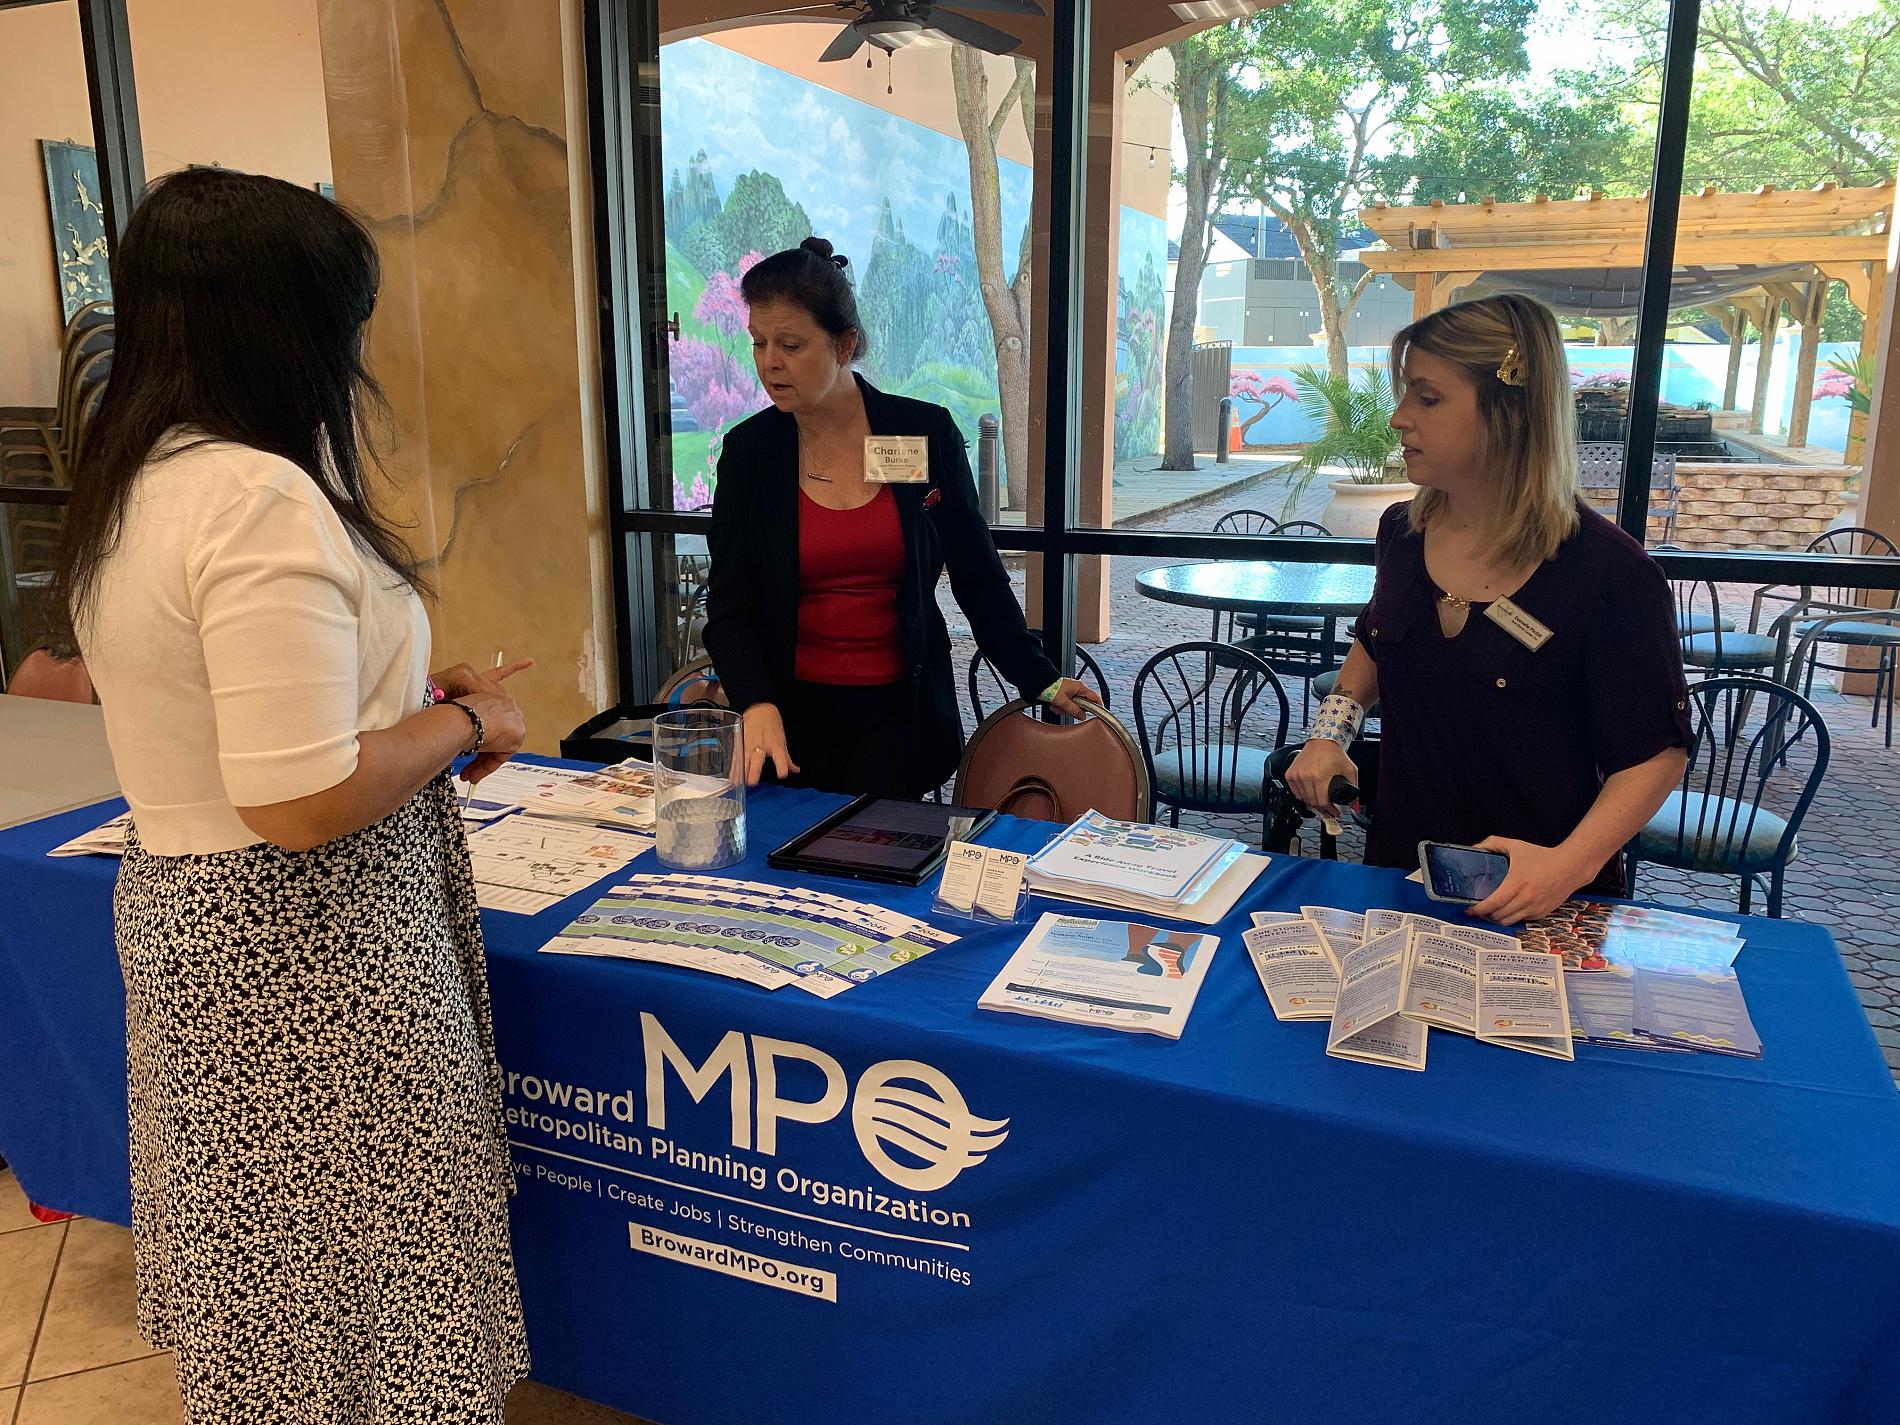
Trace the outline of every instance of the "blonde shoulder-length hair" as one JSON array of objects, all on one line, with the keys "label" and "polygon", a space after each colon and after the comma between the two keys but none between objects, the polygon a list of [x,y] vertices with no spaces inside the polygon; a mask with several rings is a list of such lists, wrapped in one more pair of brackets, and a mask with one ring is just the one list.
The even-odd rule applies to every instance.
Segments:
[{"label": "blonde shoulder-length hair", "polygon": [[[1454,304],[1404,327],[1391,342],[1391,373],[1396,393],[1402,395],[1406,357],[1415,349],[1460,365],[1477,389],[1480,464],[1492,490],[1489,518],[1480,533],[1479,553],[1512,568],[1547,562],[1578,528],[1578,473],[1574,401],[1561,333],[1551,309],[1522,295],[1507,294]],[[1444,492],[1423,489],[1411,502],[1410,526],[1420,533],[1446,508]]]}]

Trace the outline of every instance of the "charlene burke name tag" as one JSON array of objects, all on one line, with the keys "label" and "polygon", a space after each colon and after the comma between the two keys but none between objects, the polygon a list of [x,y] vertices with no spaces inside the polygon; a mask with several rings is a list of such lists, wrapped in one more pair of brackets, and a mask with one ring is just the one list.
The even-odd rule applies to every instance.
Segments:
[{"label": "charlene burke name tag", "polygon": [[1531,651],[1538,651],[1552,636],[1552,630],[1527,613],[1508,598],[1498,598],[1486,606],[1485,615]]},{"label": "charlene burke name tag", "polygon": [[865,479],[874,483],[926,483],[928,479],[928,438],[924,436],[873,436],[865,439]]}]

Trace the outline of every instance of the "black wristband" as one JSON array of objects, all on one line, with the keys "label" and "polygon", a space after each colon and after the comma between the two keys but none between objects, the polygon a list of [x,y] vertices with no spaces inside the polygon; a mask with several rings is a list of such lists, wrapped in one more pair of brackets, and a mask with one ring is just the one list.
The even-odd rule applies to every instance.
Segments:
[{"label": "black wristband", "polygon": [[481,751],[485,736],[484,724],[478,714],[465,703],[451,699],[440,705],[456,708],[468,718],[473,728],[474,738],[471,745],[463,749],[462,755],[474,755]]}]

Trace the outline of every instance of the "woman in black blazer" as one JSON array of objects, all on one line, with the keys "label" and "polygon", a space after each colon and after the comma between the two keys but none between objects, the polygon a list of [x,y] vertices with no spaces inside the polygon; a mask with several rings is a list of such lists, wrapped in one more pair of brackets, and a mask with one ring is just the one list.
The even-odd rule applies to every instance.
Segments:
[{"label": "woman in black blazer", "polygon": [[[758,782],[769,766],[781,782],[843,792],[919,798],[953,774],[963,747],[947,629],[935,600],[936,584],[945,568],[979,646],[1024,696],[1080,716],[1076,698],[1093,696],[1081,683],[1060,677],[1025,622],[978,506],[963,438],[941,406],[883,394],[851,370],[866,346],[845,264],[821,238],[758,262],[742,279],[759,378],[773,404],[725,434],[709,539],[711,570],[704,640],[732,707],[744,716],[748,780]],[[923,437],[925,479],[912,484],[867,480],[867,460],[914,466],[914,444],[892,441],[883,459],[866,451],[872,436]]]}]

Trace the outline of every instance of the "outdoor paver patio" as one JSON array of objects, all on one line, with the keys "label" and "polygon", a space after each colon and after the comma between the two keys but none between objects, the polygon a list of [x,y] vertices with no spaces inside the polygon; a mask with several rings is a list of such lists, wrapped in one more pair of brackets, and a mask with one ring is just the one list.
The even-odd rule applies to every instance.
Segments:
[{"label": "outdoor paver patio", "polygon": [[[1869,727],[1870,703],[1865,697],[1844,697],[1817,679],[1814,698],[1833,739],[1830,769],[1800,832],[1800,852],[1787,877],[1784,916],[1825,925],[1832,932],[1888,1064],[1900,1083],[1900,850],[1900,753],[1884,748],[1882,732]],[[1118,557],[1112,560],[1110,602],[1112,635],[1106,642],[1087,646],[1106,673],[1116,711],[1125,711],[1135,677],[1148,658],[1168,644],[1208,638],[1210,618],[1202,611],[1159,603],[1138,594],[1135,575],[1161,559]],[[1642,899],[1696,909],[1735,910],[1737,887],[1735,879],[1644,866],[1637,886]],[[1218,493],[1204,504],[1175,510],[1145,528],[1205,532],[1228,506]],[[1257,841],[1261,830],[1258,816],[1183,815],[1183,824]],[[955,640],[953,658],[960,679],[975,646],[945,584],[940,597]],[[1240,502],[1278,514],[1277,503],[1269,503],[1284,476],[1251,485]],[[1320,482],[1299,503],[1299,517],[1314,518],[1329,493]],[[1745,621],[1748,607],[1743,591],[1724,588],[1725,608]],[[1297,683],[1288,685],[1292,736],[1303,727]],[[1341,848],[1341,857],[1357,860],[1363,847],[1350,828]],[[1020,596],[1023,571],[1012,570]],[[1317,854],[1309,833],[1307,854]]]}]

